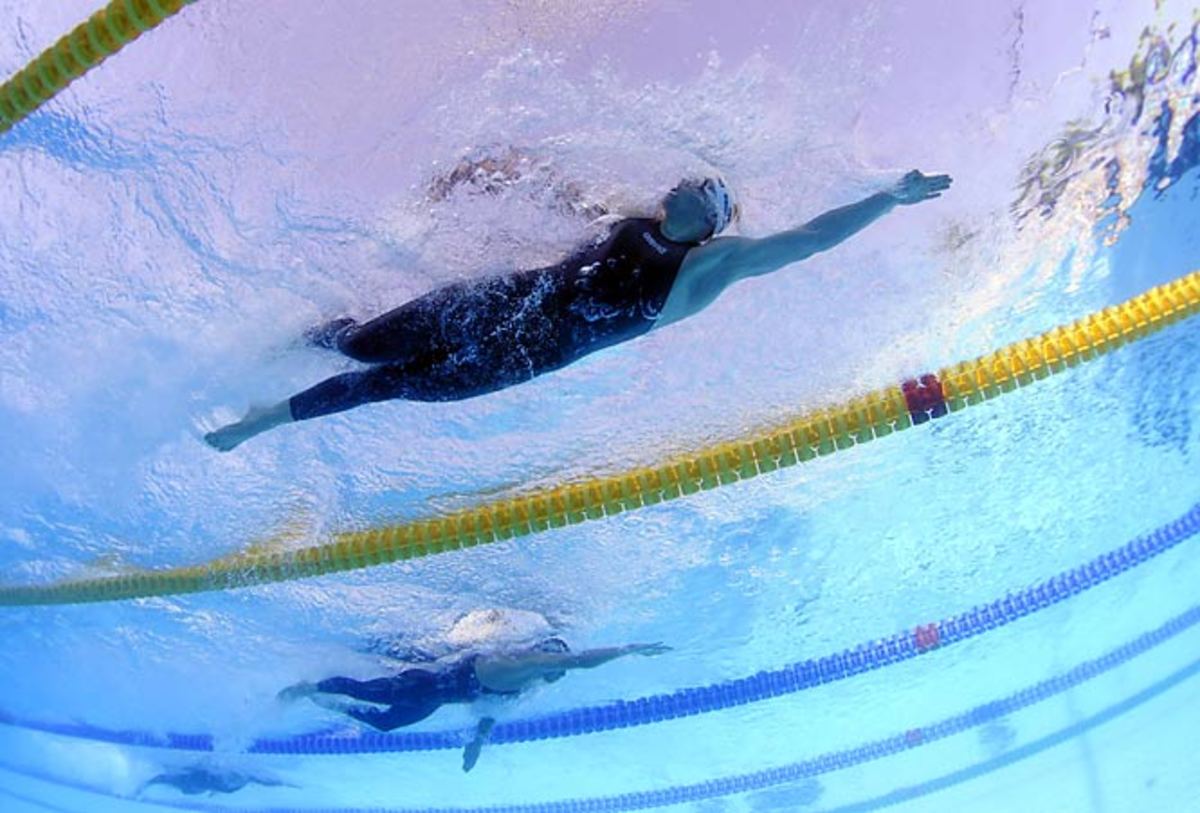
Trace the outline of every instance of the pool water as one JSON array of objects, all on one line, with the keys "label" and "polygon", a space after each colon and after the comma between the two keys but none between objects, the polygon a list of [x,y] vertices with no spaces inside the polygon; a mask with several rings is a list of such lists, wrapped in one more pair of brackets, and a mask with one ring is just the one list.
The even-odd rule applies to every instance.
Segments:
[{"label": "pool water", "polygon": [[[342,530],[444,513],[502,495],[655,462],[994,350],[1200,269],[1197,9],[1187,2],[805,3],[601,0],[585,9],[540,2],[474,0],[355,7],[201,0],[109,59],[0,140],[0,397],[0,587],[103,577],[212,560],[247,549],[303,548]],[[969,410],[803,464],[679,500],[512,541],[340,574],[226,591],[77,605],[0,607],[0,809],[5,811],[264,810],[561,810],[830,811],[1191,810],[1200,788],[1190,737],[1200,722],[1197,481],[1200,321],[1192,319]],[[699,316],[497,395],[451,404],[384,403],[274,431],[221,455],[200,436],[245,411],[351,367],[296,340],[305,327],[344,312],[364,318],[443,283],[551,261],[596,230],[599,210],[645,211],[684,173],[720,171],[738,191],[741,235],[763,236],[875,191],[914,166],[956,178],[943,199],[897,210],[844,246],[776,274],[737,285]],[[515,700],[443,709],[414,728],[379,738],[312,704],[277,704],[279,688],[333,674],[384,675],[391,656],[530,640],[553,632],[579,648],[661,640],[672,651],[581,672]],[[95,9],[91,3],[0,0],[0,73],[9,76]],[[200,766],[280,783],[197,797],[146,781],[164,772]],[[463,774],[459,747],[482,712],[500,721],[476,768]],[[463,161],[508,169],[455,176]]]}]

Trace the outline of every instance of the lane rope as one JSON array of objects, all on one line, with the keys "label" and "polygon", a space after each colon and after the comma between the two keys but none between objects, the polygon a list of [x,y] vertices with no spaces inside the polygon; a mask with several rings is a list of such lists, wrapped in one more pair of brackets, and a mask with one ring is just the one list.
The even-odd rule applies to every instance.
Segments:
[{"label": "lane rope", "polygon": [[146,32],[157,26],[196,0],[113,0],[56,42],[0,86],[0,135],[39,108],[73,82]]},{"label": "lane rope", "polygon": [[[220,813],[613,813],[689,803],[766,789],[869,763],[945,740],[1054,698],[1104,674],[1161,645],[1200,624],[1200,605],[1195,606],[1097,658],[1082,662],[1074,668],[1010,694],[931,723],[801,761],[743,774],[716,778],[697,783],[597,797],[478,807],[405,808],[373,807],[311,807],[269,806],[261,807],[227,806],[154,799],[134,800],[144,804]],[[1194,661],[1129,697],[1101,711],[999,758],[997,768],[1010,763],[1020,754],[1031,755],[1126,713],[1200,673],[1200,661]],[[0,761],[6,771],[64,787],[129,800],[106,789]],[[881,798],[900,800],[914,797],[914,787],[895,789]],[[978,773],[978,768],[969,768],[946,775],[965,781]],[[870,810],[870,802],[847,806],[846,810]],[[940,780],[916,787],[939,788]]]},{"label": "lane rope", "polygon": [[110,601],[230,589],[306,578],[335,572],[357,570],[533,534],[636,510],[807,462],[957,412],[1107,354],[1117,348],[1143,339],[1200,311],[1200,272],[1194,272],[1121,303],[983,356],[858,397],[842,405],[808,413],[786,424],[717,445],[657,465],[540,489],[520,496],[492,500],[441,516],[333,534],[329,542],[291,551],[250,550],[199,564],[40,585],[0,585],[0,605],[39,605]]},{"label": "lane rope", "polygon": [[[1168,551],[1200,532],[1200,506],[1198,502],[1179,518],[1088,561],[1028,587],[943,620],[917,626],[882,639],[873,639],[820,658],[810,659],[738,679],[625,701],[566,710],[548,715],[497,723],[488,742],[498,745],[575,736],[645,725],[711,712],[796,693],[906,661],[999,628],[1081,594]],[[258,754],[352,754],[460,749],[475,733],[472,729],[388,733],[347,728],[291,736],[255,739],[246,750]],[[212,734],[116,730],[79,723],[63,723],[35,720],[0,711],[0,723],[59,735],[131,746],[207,752],[217,750]]]}]

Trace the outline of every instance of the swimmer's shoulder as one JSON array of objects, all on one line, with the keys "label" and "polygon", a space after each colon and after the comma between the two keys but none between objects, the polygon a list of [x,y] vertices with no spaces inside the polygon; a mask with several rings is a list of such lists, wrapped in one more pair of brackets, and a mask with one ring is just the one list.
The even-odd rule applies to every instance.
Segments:
[{"label": "swimmer's shoulder", "polygon": [[739,256],[753,241],[748,238],[728,236],[715,238],[689,250],[684,259],[679,272],[681,276],[707,276],[727,270],[736,265]]},{"label": "swimmer's shoulder", "polygon": [[737,277],[738,256],[744,249],[748,239],[737,237],[718,237],[688,251],[684,258],[655,327],[661,327],[692,316],[710,305]]}]

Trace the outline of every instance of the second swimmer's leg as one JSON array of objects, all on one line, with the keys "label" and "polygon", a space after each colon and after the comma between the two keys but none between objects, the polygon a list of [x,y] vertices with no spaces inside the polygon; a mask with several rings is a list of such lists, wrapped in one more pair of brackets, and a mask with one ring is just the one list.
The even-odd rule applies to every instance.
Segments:
[{"label": "second swimmer's leg", "polygon": [[366,707],[352,707],[344,710],[347,715],[382,731],[389,731],[416,723],[427,718],[440,708],[441,702],[434,698],[421,698],[417,697],[394,704],[385,709]]},{"label": "second swimmer's leg", "polygon": [[437,678],[433,673],[418,669],[404,671],[392,678],[379,678],[368,681],[359,681],[343,677],[337,677],[324,680],[317,684],[318,691],[349,696],[357,700],[388,705],[386,709],[358,706],[343,709],[344,713],[379,730],[387,731],[412,724],[428,717],[442,705],[437,689]]},{"label": "second swimmer's leg", "polygon": [[315,690],[322,693],[344,695],[362,701],[384,704],[391,704],[403,699],[403,686],[398,686],[396,680],[389,678],[378,678],[366,681],[362,681],[340,676],[322,680],[315,685]]}]

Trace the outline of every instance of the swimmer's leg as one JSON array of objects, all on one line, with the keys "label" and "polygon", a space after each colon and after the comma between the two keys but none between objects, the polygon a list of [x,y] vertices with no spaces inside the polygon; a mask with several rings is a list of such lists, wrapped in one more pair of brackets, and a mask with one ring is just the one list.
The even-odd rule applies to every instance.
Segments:
[{"label": "swimmer's leg", "polygon": [[429,402],[457,401],[501,389],[527,377],[520,378],[509,375],[503,368],[485,369],[477,364],[445,364],[440,356],[415,358],[412,363],[379,365],[367,369],[334,376],[290,398],[288,402],[291,420],[300,421],[344,411],[369,403],[398,399]]},{"label": "swimmer's leg", "polygon": [[443,704],[434,697],[414,697],[403,702],[394,704],[385,709],[366,707],[352,707],[344,710],[347,715],[378,730],[389,731],[416,723],[429,717]]},{"label": "swimmer's leg", "polygon": [[383,709],[364,706],[354,706],[337,709],[350,716],[379,730],[388,731],[415,723],[433,714],[442,704],[437,685],[437,677],[432,673],[418,668],[402,672],[394,677],[362,681],[341,677],[330,678],[317,683],[315,689],[320,693],[343,695],[361,701],[389,706]]},{"label": "swimmer's leg", "polygon": [[374,368],[334,376],[292,397],[286,402],[291,420],[300,421],[344,411],[369,403],[403,397],[405,368],[401,365],[382,365]]},{"label": "swimmer's leg", "polygon": [[315,691],[327,694],[345,695],[359,701],[390,705],[403,699],[403,692],[408,689],[408,681],[403,683],[393,678],[378,678],[367,681],[361,681],[345,677],[333,677],[318,682],[315,686]]},{"label": "swimmer's leg", "polygon": [[427,357],[438,352],[444,343],[440,322],[462,288],[451,286],[432,292],[398,307],[363,324],[347,317],[336,319],[309,331],[304,335],[310,344],[336,350],[353,359],[369,364],[406,363],[418,356]]},{"label": "swimmer's leg", "polygon": [[312,346],[333,350],[338,350],[340,337],[344,332],[358,326],[354,319],[347,317],[341,317],[306,330],[303,335],[305,342]]},{"label": "swimmer's leg", "polygon": [[274,406],[252,409],[244,419],[205,435],[206,442],[222,451],[228,451],[248,439],[277,426],[349,410],[368,403],[397,399],[431,402],[457,401],[496,391],[528,379],[532,376],[523,368],[515,370],[501,362],[490,366],[478,363],[445,365],[441,356],[415,358],[411,363],[379,365],[367,369],[334,376]]},{"label": "swimmer's leg", "polygon": [[243,419],[205,435],[205,442],[221,451],[229,451],[252,437],[284,424],[341,412],[372,402],[409,397],[414,389],[410,374],[417,372],[404,365],[380,365],[368,369],[334,376],[286,400],[272,406],[252,408]]},{"label": "swimmer's leg", "polygon": [[275,427],[294,421],[288,400],[272,406],[260,406],[252,407],[243,419],[232,424],[227,425],[205,435],[204,440],[211,446],[221,451],[229,451],[250,438]]}]

